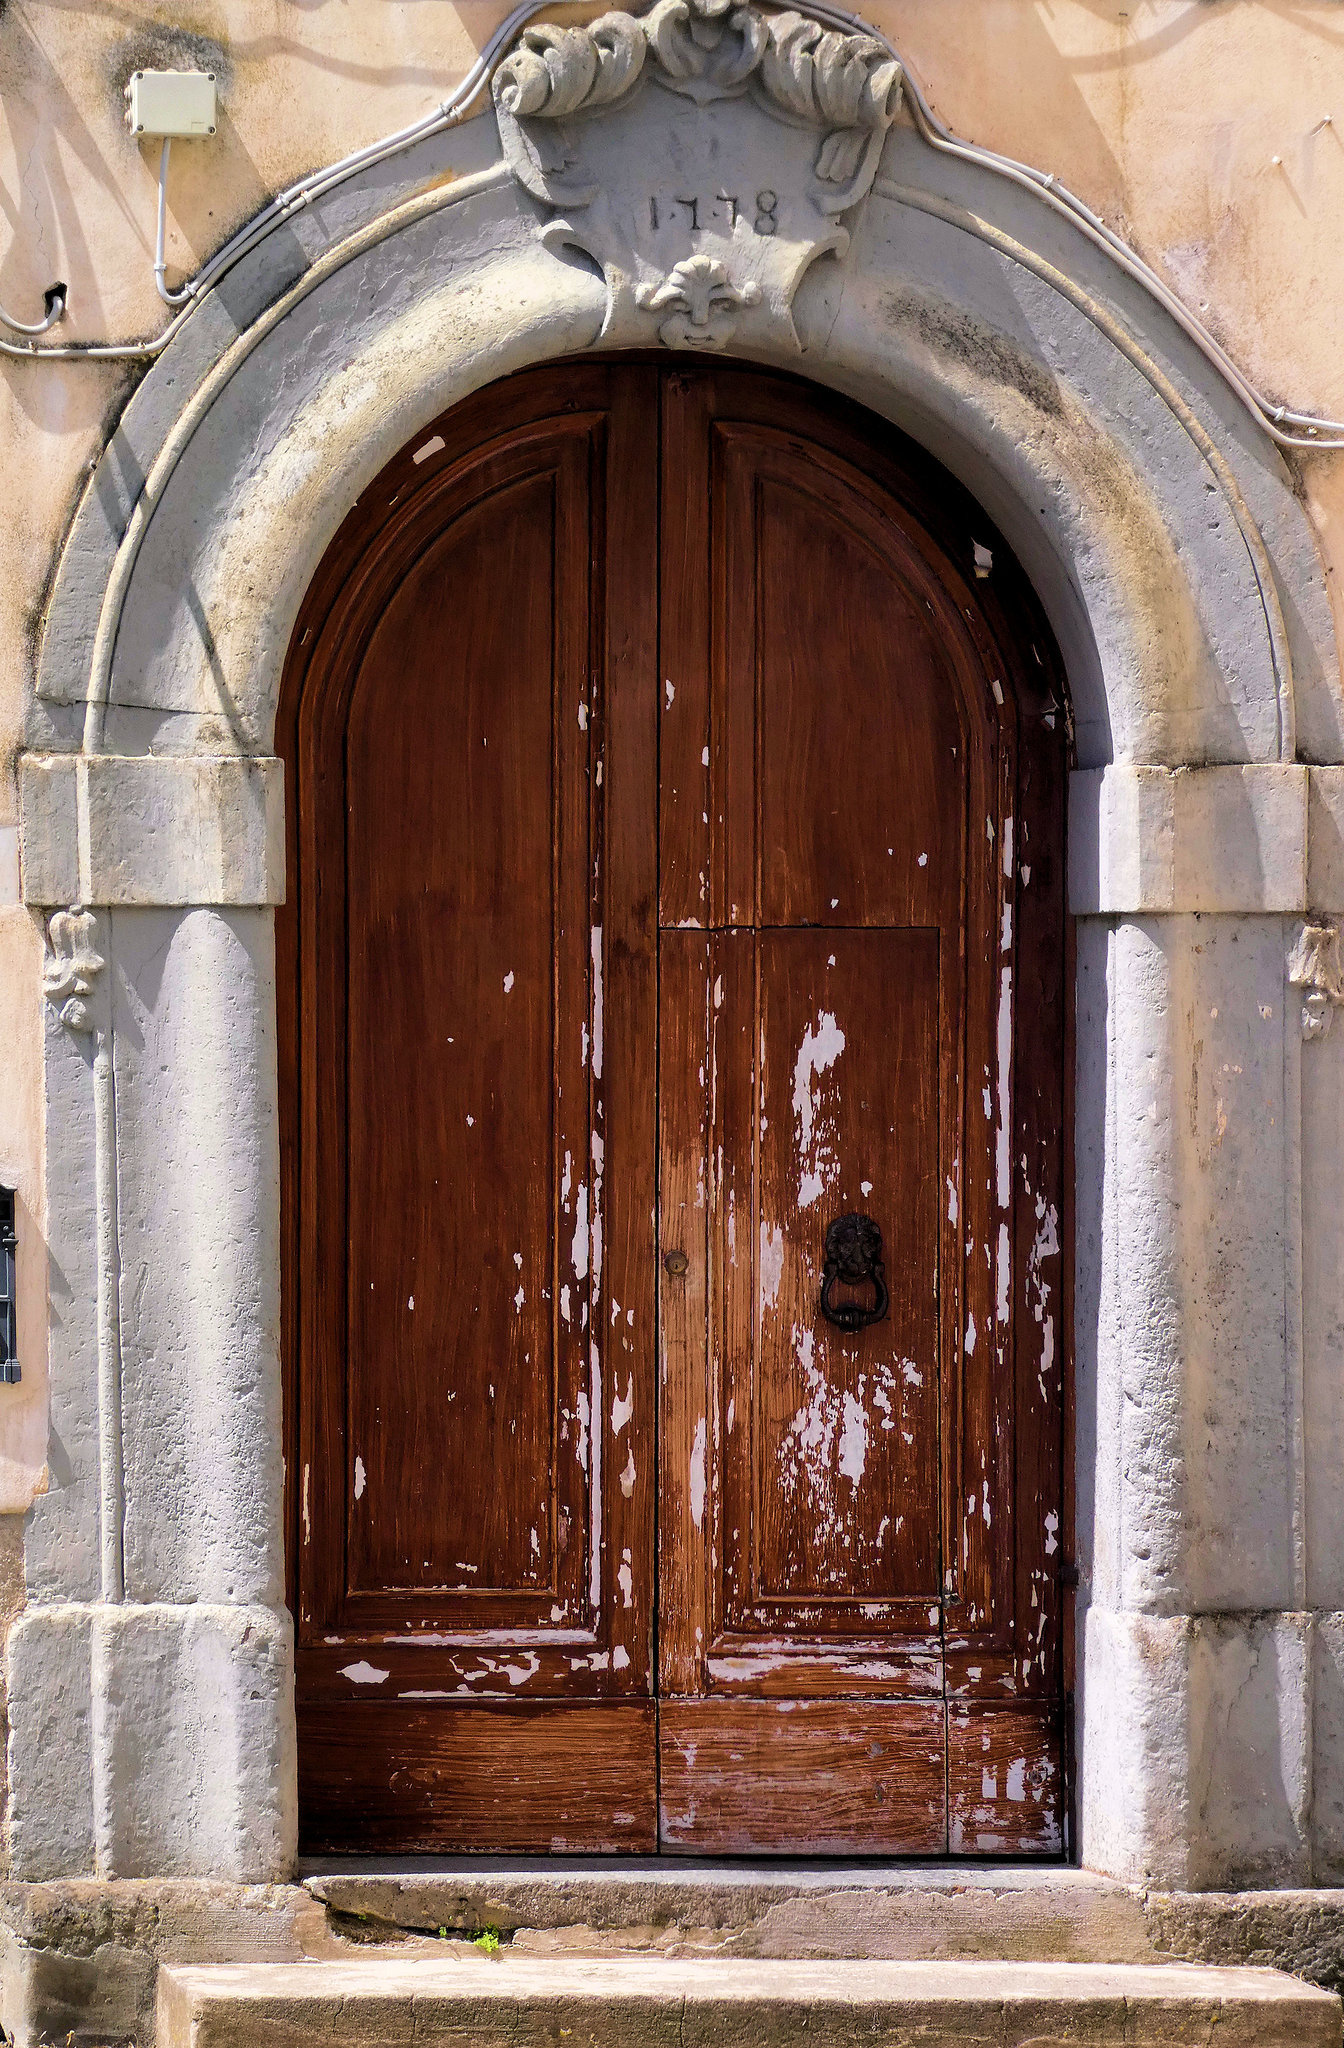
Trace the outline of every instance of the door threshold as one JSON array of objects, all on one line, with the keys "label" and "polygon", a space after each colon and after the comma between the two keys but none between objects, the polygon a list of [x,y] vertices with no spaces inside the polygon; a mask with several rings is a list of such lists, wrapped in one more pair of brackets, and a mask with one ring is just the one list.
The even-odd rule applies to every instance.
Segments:
[{"label": "door threshold", "polygon": [[1090,1961],[1142,1960],[1154,1951],[1141,1899],[1120,1882],[1069,1865],[1015,1862],[690,1859],[678,1856],[614,1857],[423,1857],[307,1859],[301,1872],[309,1893],[326,1907],[329,1928],[339,1939],[367,1944],[462,1942],[490,1936],[514,1953],[586,1955],[731,1955],[781,1958],[898,1960],[1004,1957]]},{"label": "door threshold", "polygon": [[918,1859],[754,1856],[698,1857],[675,1853],[551,1856],[494,1852],[451,1855],[364,1856],[340,1854],[299,1858],[299,1881],[311,1887],[347,1879],[414,1880],[568,1882],[577,1877],[599,1883],[716,1882],[754,1887],[775,1884],[791,1887],[849,1885],[912,1889],[956,1890],[960,1887],[1038,1889],[1059,1885],[1115,1887],[1120,1881],[1059,1861],[953,1857]]}]

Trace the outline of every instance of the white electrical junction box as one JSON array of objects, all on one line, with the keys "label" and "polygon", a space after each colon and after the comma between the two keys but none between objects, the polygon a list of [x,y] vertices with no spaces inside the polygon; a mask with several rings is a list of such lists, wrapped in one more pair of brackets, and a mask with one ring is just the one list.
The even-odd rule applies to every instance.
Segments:
[{"label": "white electrical junction box", "polygon": [[216,79],[214,73],[144,70],[133,73],[126,84],[127,124],[132,134],[159,137],[205,137],[216,133]]}]

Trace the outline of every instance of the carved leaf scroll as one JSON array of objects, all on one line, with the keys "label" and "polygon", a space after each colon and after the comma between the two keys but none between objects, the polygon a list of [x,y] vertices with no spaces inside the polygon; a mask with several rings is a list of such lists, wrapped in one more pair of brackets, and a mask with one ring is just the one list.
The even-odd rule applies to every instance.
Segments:
[{"label": "carved leaf scroll", "polygon": [[816,166],[819,177],[838,183],[852,177],[869,136],[886,132],[900,107],[902,68],[873,37],[830,30],[804,14],[788,11],[773,15],[726,0],[659,0],[645,17],[614,11],[581,28],[541,24],[524,29],[517,47],[496,71],[493,88],[496,105],[516,120],[562,120],[610,106],[635,86],[649,56],[663,85],[701,101],[740,94],[754,84],[782,113],[826,130]]},{"label": "carved leaf scroll", "polygon": [[761,62],[767,42],[767,19],[754,8],[727,5],[725,0],[659,0],[644,20],[650,46],[667,83],[697,99],[730,96],[744,89]]},{"label": "carved leaf scroll", "polygon": [[1341,962],[1338,926],[1307,923],[1301,928],[1290,954],[1288,964],[1288,983],[1303,990],[1301,1022],[1304,1039],[1322,1038],[1328,1033],[1334,1008],[1344,1005],[1344,969]]},{"label": "carved leaf scroll", "polygon": [[87,1035],[94,1029],[94,987],[106,963],[97,948],[98,923],[96,913],[79,905],[53,912],[47,927],[47,949],[43,972],[43,989],[46,999],[56,1011],[62,1024],[75,1035]]},{"label": "carved leaf scroll", "polygon": [[816,166],[818,175],[831,182],[842,182],[853,176],[868,135],[886,132],[899,108],[902,85],[901,66],[871,37],[828,30],[805,15],[790,12],[769,18],[769,33],[761,63],[760,81],[764,90],[784,111],[828,129]]},{"label": "carved leaf scroll", "polygon": [[518,47],[496,70],[493,88],[496,104],[515,118],[563,119],[577,113],[602,107],[621,97],[637,80],[648,48],[643,24],[624,12],[605,15],[586,27],[562,27],[543,23],[524,29]]}]

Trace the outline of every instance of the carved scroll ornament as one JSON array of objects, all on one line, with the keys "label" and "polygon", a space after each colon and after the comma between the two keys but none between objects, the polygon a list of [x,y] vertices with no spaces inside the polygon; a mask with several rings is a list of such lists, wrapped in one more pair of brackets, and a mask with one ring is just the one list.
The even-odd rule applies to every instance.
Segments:
[{"label": "carved scroll ornament", "polygon": [[95,984],[106,963],[96,948],[97,918],[94,912],[77,905],[53,913],[47,927],[48,948],[43,970],[43,991],[65,1028],[82,1037],[92,1032],[95,1021],[93,1003]]},{"label": "carved scroll ornament", "polygon": [[496,104],[514,118],[560,120],[611,105],[634,86],[648,58],[662,85],[701,103],[745,93],[753,84],[779,111],[827,131],[815,167],[820,178],[839,184],[851,179],[870,136],[885,133],[900,108],[902,69],[874,38],[826,29],[808,16],[791,11],[772,16],[728,0],[660,0],[643,18],[613,11],[586,27],[532,26],[523,31],[518,49],[496,70],[494,85]]},{"label": "carved scroll ornament", "polygon": [[1344,969],[1341,964],[1338,927],[1331,925],[1306,924],[1302,928],[1288,959],[1288,983],[1303,990],[1301,1026],[1304,1039],[1322,1038],[1329,1032],[1334,1008],[1344,1004]]},{"label": "carved scroll ornament", "polygon": [[842,255],[850,237],[838,219],[865,198],[902,95],[902,68],[874,38],[831,30],[799,11],[774,14],[729,0],[659,0],[643,17],[615,11],[582,28],[541,23],[527,28],[495,74],[493,89],[503,148],[512,171],[533,197],[566,216],[543,223],[542,240],[552,251],[578,247],[601,263],[610,296],[602,338],[652,339],[637,314],[661,315],[656,332],[670,346],[723,347],[747,311],[793,335],[790,303],[805,269],[826,250]]}]

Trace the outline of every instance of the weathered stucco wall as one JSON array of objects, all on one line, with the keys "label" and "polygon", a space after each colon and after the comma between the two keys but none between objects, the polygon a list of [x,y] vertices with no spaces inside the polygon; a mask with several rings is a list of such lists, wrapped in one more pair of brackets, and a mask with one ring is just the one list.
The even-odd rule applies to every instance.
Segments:
[{"label": "weathered stucco wall", "polygon": [[[1194,1755],[1173,1761],[1164,1809],[1135,1820],[1148,1780],[1116,1795],[1114,1844],[1104,1806],[1092,1816],[1107,1867],[1174,1872],[1173,1882],[1299,1879],[1344,1866],[1344,1793],[1318,1771],[1314,1796],[1330,1824],[1306,1847],[1312,1744],[1304,1728],[1335,1715],[1330,1755],[1344,1744],[1344,1708],[1334,1709],[1335,1636],[1309,1610],[1344,1611],[1344,1529],[1336,1529],[1338,1456],[1344,1448],[1336,1082],[1344,1029],[1305,1053],[1299,1078],[1285,1038],[1283,965],[1291,933],[1282,913],[1308,908],[1304,883],[1275,894],[1274,865],[1286,846],[1278,825],[1265,828],[1263,874],[1240,874],[1196,816],[1188,842],[1213,876],[1212,895],[1179,875],[1165,898],[1136,876],[1107,880],[1081,908],[1080,1159],[1094,1137],[1097,1394],[1084,1389],[1079,1448],[1089,1442],[1094,1482],[1082,1490],[1084,1567],[1096,1603],[1088,1654],[1143,1738]],[[1344,375],[1335,351],[1344,258],[1336,236],[1344,198],[1344,22],[1336,5],[1053,5],[966,0],[888,6],[879,13],[941,112],[963,134],[1054,170],[1165,269],[1240,360],[1270,391],[1297,404],[1344,413]],[[407,0],[354,11],[329,4],[220,8],[207,15],[80,14],[53,4],[0,13],[0,82],[9,116],[7,187],[15,239],[0,261],[0,300],[31,318],[54,277],[67,279],[71,338],[153,332],[163,323],[151,276],[156,146],[135,146],[119,123],[124,76],[138,64],[207,62],[221,77],[224,115],[214,142],[178,146],[170,258],[193,265],[281,183],[425,111],[453,82],[498,14]],[[214,1345],[234,1341],[222,1315],[205,1345],[202,1318],[214,1296],[202,1276],[164,1265],[128,1323],[128,1350],[143,1332],[144,1377],[127,1379],[128,1563],[144,1604],[124,1629],[98,1623],[94,1660],[168,1696],[171,1672],[214,1669],[230,1624],[223,1604],[274,1599],[276,1529],[253,1499],[247,1446],[260,1434],[276,1450],[263,1373],[248,1398],[262,1404],[219,1415],[208,1436],[234,1458],[220,1500],[238,1510],[231,1544],[208,1529],[205,1475],[167,1468],[160,1483],[138,1460],[189,1442],[171,1411],[193,1386],[215,1385]],[[11,502],[23,506],[0,533],[0,1176],[18,1182],[26,1232],[44,1231],[42,1030],[38,925],[17,899],[15,758],[54,552],[78,490],[130,388],[119,369],[5,363],[3,432]],[[427,217],[423,274],[409,243],[389,274],[411,312],[366,301],[372,338],[336,340],[341,281],[297,312],[292,326],[311,342],[278,347],[275,385],[262,356],[239,378],[211,433],[267,448],[267,408],[288,422],[274,475],[298,476],[293,449],[321,446],[329,496],[356,488],[418,418],[434,377],[452,394],[446,325],[421,301],[441,287],[441,230]],[[1278,761],[1258,639],[1237,652],[1232,583],[1218,544],[1191,530],[1194,600],[1155,543],[1145,585],[1117,581],[1110,616],[1109,668],[1125,671],[1126,604],[1149,637],[1130,662],[1177,686],[1126,732],[1120,694],[1085,705],[1085,759]],[[122,1192],[128,1232],[174,1184],[157,1148],[154,1113],[173,1111],[175,1133],[199,1116],[202,1157],[234,1085],[239,1038],[204,1045],[192,991],[239,976],[193,962],[238,940],[267,988],[265,918],[138,909],[116,913],[127,991],[138,959],[155,997],[134,1017],[116,1082],[129,1117]],[[17,1510],[51,1478],[71,1495],[65,1514],[39,1515],[28,1580],[48,1602],[90,1602],[97,1591],[93,1500],[70,1483],[88,1424],[69,1388],[49,1453],[44,1385],[45,1284],[37,1260],[25,1259],[25,1381],[0,1393],[0,1509]],[[1135,475],[1162,476],[1168,526],[1210,488],[1137,376],[1108,383],[1107,457],[1116,480],[1115,532],[1107,536],[1106,474],[1088,467],[1084,416],[1058,423],[1057,475],[1077,485],[1078,529],[1118,562],[1145,560]],[[236,491],[237,517],[194,584],[238,649],[234,682],[260,690],[269,650],[254,615],[230,618],[228,575],[253,547],[287,553],[271,584],[288,599],[342,507],[257,486],[260,464]],[[189,523],[164,520],[145,553],[148,593],[118,650],[120,704],[194,703],[191,675],[171,662]],[[882,366],[872,343],[877,299],[855,288],[840,319],[826,304],[822,277],[808,302],[809,332],[827,335],[832,379],[882,404]],[[945,221],[874,213],[862,261],[918,291],[934,287],[952,259]],[[1183,1240],[1155,1246],[1152,1285],[1181,1297],[1187,1321],[1171,1334],[1145,1325],[1136,1263],[1121,1286],[1110,1248],[1156,1200],[1184,1208]],[[1338,674],[1317,622],[1288,621],[1303,648],[1299,741],[1305,758],[1340,760]],[[1048,291],[1021,286],[1020,308],[1063,385],[1089,389],[1083,324],[1051,313]],[[546,275],[551,313],[512,301],[518,333],[553,316],[556,348],[586,345],[596,281],[572,270]],[[1327,561],[1344,532],[1344,455],[1308,457],[1300,486]],[[195,1751],[190,1726],[153,1744],[159,1824],[178,1841]],[[72,1157],[88,1101],[84,1063],[59,1037],[48,1056],[47,1115],[67,1082]],[[74,1241],[50,1268],[53,1321],[67,1315],[66,1350],[90,1307]],[[247,1209],[248,1190],[270,1185],[274,1162],[259,1153],[239,1179],[233,1243],[250,1249],[253,1281],[274,1269]],[[478,253],[513,236],[531,243],[489,191],[463,210]],[[167,1868],[159,1842],[121,1840],[135,1816],[113,1815],[111,1868]],[[955,380],[932,352],[926,392],[908,367],[906,399],[930,421],[942,418],[934,385]],[[30,1628],[17,1647],[33,1698],[57,1636]],[[197,1059],[209,1085],[175,1108],[155,1077]],[[1267,1211],[1295,1186],[1298,1102],[1304,1119],[1301,1231]],[[261,893],[123,896],[122,903],[266,903]],[[1298,1313],[1284,1243],[1301,1241],[1302,1343],[1283,1334]],[[176,1167],[185,1177],[176,1224],[208,1227],[189,1212],[196,1153],[184,1144]],[[1262,1823],[1217,1804],[1277,1786]],[[159,984],[159,962],[182,971],[185,1025]],[[1259,458],[1241,423],[1240,481],[1255,494]],[[992,283],[989,259],[963,262],[968,301]],[[244,1353],[274,1304],[256,1303],[236,1334]],[[228,1813],[201,1818],[202,1841],[221,1840],[234,1824]],[[1254,868],[1263,847],[1248,823],[1234,850]],[[221,506],[231,485],[226,448],[210,473]],[[1308,784],[1273,781],[1306,820]],[[1241,818],[1220,782],[1209,817]],[[304,376],[330,377],[328,398],[309,403]],[[1096,562],[1078,573],[1103,618]],[[1202,934],[1195,913],[1245,911]],[[1146,1374],[1137,1408],[1124,1376],[1136,1360]],[[1205,1862],[1181,1858],[1192,1835],[1212,1844]],[[982,403],[968,382],[944,416]],[[60,1759],[61,1745],[24,1736],[31,1753]],[[1339,876],[1314,906],[1344,908]],[[246,1273],[218,1297],[246,1304]],[[1314,782],[1311,802],[1328,807],[1334,783]],[[1224,1609],[1266,1611],[1226,1629]],[[359,371],[341,395],[347,341]],[[474,163],[470,138],[457,138],[454,162]],[[269,745],[264,714],[247,743]],[[137,751],[134,715],[117,733]],[[89,1629],[72,1604],[61,1627]]]}]

